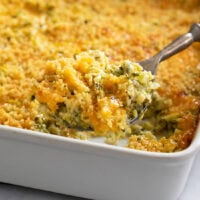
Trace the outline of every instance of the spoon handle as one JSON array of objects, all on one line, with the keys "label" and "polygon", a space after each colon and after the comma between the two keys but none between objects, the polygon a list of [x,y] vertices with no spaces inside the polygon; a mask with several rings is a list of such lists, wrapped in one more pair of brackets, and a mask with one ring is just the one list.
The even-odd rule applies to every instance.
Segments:
[{"label": "spoon handle", "polygon": [[200,23],[194,23],[191,27],[188,33],[185,34],[179,37],[172,42],[161,51],[157,54],[154,57],[158,58],[159,62],[163,61],[168,58],[187,48],[189,46],[194,42],[200,42]]}]

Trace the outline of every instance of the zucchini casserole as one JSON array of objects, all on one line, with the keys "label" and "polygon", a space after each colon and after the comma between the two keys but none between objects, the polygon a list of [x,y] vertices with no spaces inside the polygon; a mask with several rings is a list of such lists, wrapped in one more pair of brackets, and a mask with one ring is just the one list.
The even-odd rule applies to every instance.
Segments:
[{"label": "zucchini casserole", "polygon": [[[157,0],[102,0],[98,1],[92,0],[2,0],[0,4],[0,124],[43,132],[45,134],[52,134],[85,140],[102,137],[106,143],[117,145],[121,140],[126,141],[125,147],[140,150],[162,152],[173,152],[183,150],[189,146],[194,136],[199,119],[200,103],[200,44],[196,43],[187,49],[160,64],[155,78],[149,71],[144,71],[137,61],[149,58],[178,36],[188,31],[191,24],[200,20],[200,0],[171,0],[165,1]],[[129,120],[139,117],[138,122],[130,125]],[[142,115],[142,111],[147,105],[148,109]]]}]

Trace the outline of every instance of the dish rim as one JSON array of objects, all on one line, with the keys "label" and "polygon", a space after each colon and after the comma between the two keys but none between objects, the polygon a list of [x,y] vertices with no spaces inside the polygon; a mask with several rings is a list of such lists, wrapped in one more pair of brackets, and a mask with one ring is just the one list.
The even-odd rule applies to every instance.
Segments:
[{"label": "dish rim", "polygon": [[[104,150],[115,153],[119,153],[125,155],[129,155],[133,156],[135,155],[141,157],[153,158],[158,159],[182,159],[188,157],[190,157],[200,150],[200,122],[199,122],[193,139],[189,147],[181,151],[177,152],[168,153],[164,152],[153,152],[134,149],[113,145],[111,145],[104,143],[100,143],[92,141],[87,140],[83,140],[66,137],[57,135],[54,135],[37,131],[30,130],[28,129],[18,128],[5,125],[0,125],[0,138],[13,139],[20,140],[20,138],[24,138],[21,140],[26,141],[25,138],[26,137],[30,138],[33,137],[37,140],[39,139],[39,141],[44,140],[60,142],[64,142],[65,144],[78,145],[82,148],[86,147],[91,148],[95,148],[98,150]],[[3,132],[10,132],[12,135],[7,134],[3,134]],[[31,143],[35,143],[39,143],[34,141]],[[16,136],[17,133],[20,137]]]}]

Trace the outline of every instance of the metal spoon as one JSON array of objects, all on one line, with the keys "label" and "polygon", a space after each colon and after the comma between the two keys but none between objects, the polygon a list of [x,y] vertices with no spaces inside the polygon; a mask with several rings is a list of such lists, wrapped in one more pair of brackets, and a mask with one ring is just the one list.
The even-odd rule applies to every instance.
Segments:
[{"label": "metal spoon", "polygon": [[[190,46],[193,42],[200,42],[200,23],[194,23],[190,28],[190,29],[188,32],[181,36],[177,38],[172,42],[168,45],[162,50],[152,57],[146,60],[145,60],[138,62],[143,68],[144,70],[151,71],[151,73],[155,75],[158,67],[159,63],[176,54]],[[130,119],[128,123],[132,124],[136,122],[140,116],[138,116],[138,117]],[[141,114],[146,110],[148,106],[145,106],[142,111]]]},{"label": "metal spoon", "polygon": [[[162,50],[152,57],[146,60],[145,60],[138,62],[143,68],[144,70],[149,71],[155,76],[159,63],[174,55],[190,46],[193,42],[200,42],[200,23],[194,23],[190,28],[190,30],[188,32],[181,36],[176,39],[167,46]],[[93,130],[93,128],[89,126],[87,126],[85,127],[75,123],[74,125],[67,124],[68,127],[81,131],[89,131]],[[144,106],[137,117],[129,119],[127,123],[131,125],[137,122],[137,121],[142,115],[148,107],[149,105],[150,104],[145,104]]]}]

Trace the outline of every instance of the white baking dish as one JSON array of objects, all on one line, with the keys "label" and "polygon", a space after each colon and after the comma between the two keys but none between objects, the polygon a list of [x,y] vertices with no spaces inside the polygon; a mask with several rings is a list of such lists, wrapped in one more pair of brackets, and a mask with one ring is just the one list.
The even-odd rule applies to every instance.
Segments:
[{"label": "white baking dish", "polygon": [[20,129],[3,126],[0,126],[0,181],[35,188],[52,191],[65,194],[83,197],[91,199],[102,200],[173,200],[177,199],[184,187],[195,156],[200,147],[200,126],[198,129],[195,137],[190,147],[183,151],[175,153],[157,153],[138,151],[120,147],[86,141],[81,141],[73,139]]}]

